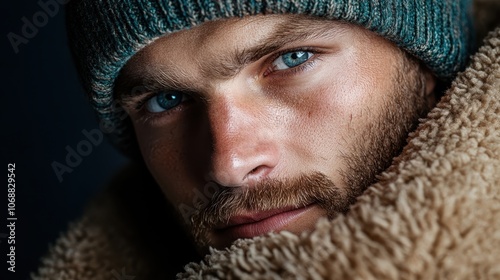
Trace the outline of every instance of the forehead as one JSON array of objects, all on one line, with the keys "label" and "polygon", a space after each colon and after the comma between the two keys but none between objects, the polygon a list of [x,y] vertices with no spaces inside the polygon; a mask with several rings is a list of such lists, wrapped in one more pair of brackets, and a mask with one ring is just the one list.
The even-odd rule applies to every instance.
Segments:
[{"label": "forehead", "polygon": [[[332,20],[328,20],[300,15],[257,15],[247,17],[212,21],[204,23],[188,30],[180,31],[166,35],[158,39],[137,53],[127,64],[124,71],[146,63],[150,66],[157,64],[177,64],[183,61],[189,61],[198,66],[203,63],[209,58],[213,58],[219,61],[229,59],[228,54],[236,55],[251,47],[271,47],[321,34],[323,36],[339,34],[347,30],[358,30],[352,25]],[[198,69],[188,69],[184,70],[196,71]],[[238,59],[245,59],[243,56]],[[262,48],[262,52],[267,51]]]},{"label": "forehead", "polygon": [[389,41],[362,27],[349,23],[302,15],[259,15],[241,18],[220,20],[207,22],[193,28],[165,35],[159,38],[141,50],[130,59],[120,73],[115,83],[114,94],[120,100],[127,99],[136,95],[133,89],[139,86],[147,86],[151,89],[164,88],[194,92],[203,92],[217,86],[219,81],[228,80],[245,71],[255,76],[256,71],[267,63],[280,52],[308,48],[326,47],[339,49],[366,48],[362,51],[368,51],[383,46],[395,47]]}]

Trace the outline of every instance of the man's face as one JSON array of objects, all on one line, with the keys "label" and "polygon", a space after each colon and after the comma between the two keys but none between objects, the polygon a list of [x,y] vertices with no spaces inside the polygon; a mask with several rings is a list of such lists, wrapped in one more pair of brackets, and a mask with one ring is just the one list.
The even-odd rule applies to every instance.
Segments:
[{"label": "man's face", "polygon": [[235,240],[285,230],[298,233],[312,229],[319,218],[345,213],[355,200],[400,151],[416,122],[433,104],[432,94],[434,83],[432,76],[390,42],[364,29],[351,24],[287,15],[268,15],[206,23],[192,29],[164,36],[137,53],[124,68],[117,82],[116,94],[131,117],[143,157],[151,173],[201,249],[211,246],[223,249]]}]

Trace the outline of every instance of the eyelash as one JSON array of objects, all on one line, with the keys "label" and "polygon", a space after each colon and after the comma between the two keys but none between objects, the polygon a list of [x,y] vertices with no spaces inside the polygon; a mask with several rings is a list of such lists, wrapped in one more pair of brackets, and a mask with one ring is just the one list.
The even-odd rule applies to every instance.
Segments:
[{"label": "eyelash", "polygon": [[[280,51],[270,56],[265,63],[269,65],[262,74],[263,77],[272,79],[273,78],[279,78],[274,76],[279,75],[279,77],[287,77],[303,71],[313,66],[319,58],[321,51],[310,47],[300,47],[302,48],[288,49]],[[151,122],[172,114],[179,110],[182,110],[183,102],[178,106],[164,112],[154,113],[147,111],[146,106],[145,106],[148,101],[159,93],[162,89],[158,89],[150,88],[146,94],[137,101],[135,108],[140,114],[140,119],[145,122]],[[285,54],[292,52],[299,52],[299,51],[312,53],[312,56],[305,62],[297,66],[282,70],[274,70],[272,64],[276,59]],[[189,94],[188,92],[183,94]]]},{"label": "eyelash", "polygon": [[[280,51],[274,54],[267,60],[266,59],[266,64],[269,64],[270,66],[266,68],[262,74],[262,76],[266,78],[271,75],[275,75],[279,73],[279,77],[284,77],[298,73],[307,69],[314,65],[322,52],[315,48],[309,47],[299,47],[301,48],[288,49]],[[309,52],[313,55],[305,62],[297,66],[284,70],[274,70],[272,64],[276,59],[285,54],[293,52],[301,52],[299,51],[305,52]]]},{"label": "eyelash", "polygon": [[[138,100],[135,106],[136,111],[139,113],[139,119],[143,122],[153,122],[158,121],[162,118],[169,115],[174,114],[178,111],[183,110],[184,102],[173,108],[172,109],[157,113],[149,112],[146,107],[146,103],[155,96],[159,94],[162,89],[151,89],[145,95]],[[190,95],[189,93],[183,91],[183,95],[184,94]],[[191,94],[191,100],[193,98]],[[185,101],[188,102],[190,101]]]},{"label": "eyelash", "polygon": [[150,91],[140,98],[140,100],[138,100],[136,105],[135,108],[138,111],[144,109],[145,104],[152,98],[159,93],[159,90],[152,90]]}]

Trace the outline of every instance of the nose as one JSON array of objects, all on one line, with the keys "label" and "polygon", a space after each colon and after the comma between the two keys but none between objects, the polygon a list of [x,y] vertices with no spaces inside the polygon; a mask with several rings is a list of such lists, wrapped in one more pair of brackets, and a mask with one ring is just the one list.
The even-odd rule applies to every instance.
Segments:
[{"label": "nose", "polygon": [[223,186],[234,187],[250,186],[267,177],[277,165],[279,160],[279,153],[276,130],[272,126],[272,122],[266,121],[266,109],[254,99],[244,96],[232,96],[222,94],[212,99],[209,105],[208,116],[212,140],[211,170],[209,176],[214,181]]}]

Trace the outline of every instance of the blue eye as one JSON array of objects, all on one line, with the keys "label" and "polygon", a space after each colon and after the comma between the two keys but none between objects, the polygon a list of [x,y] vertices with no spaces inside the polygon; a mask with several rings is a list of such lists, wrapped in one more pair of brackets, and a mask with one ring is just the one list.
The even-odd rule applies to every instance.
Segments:
[{"label": "blue eye", "polygon": [[170,110],[174,108],[179,105],[186,99],[185,94],[177,92],[171,92],[161,91],[156,95],[149,99],[146,103],[146,107],[148,111],[153,113],[157,113]]},{"label": "blue eye", "polygon": [[276,60],[274,60],[272,64],[275,71],[276,70],[283,70],[295,67],[300,65],[304,63],[310,59],[312,57],[313,53],[305,51],[292,51],[279,56]]}]

